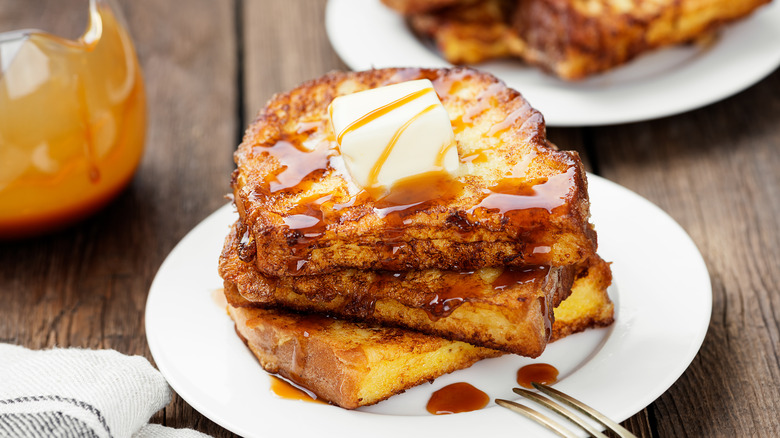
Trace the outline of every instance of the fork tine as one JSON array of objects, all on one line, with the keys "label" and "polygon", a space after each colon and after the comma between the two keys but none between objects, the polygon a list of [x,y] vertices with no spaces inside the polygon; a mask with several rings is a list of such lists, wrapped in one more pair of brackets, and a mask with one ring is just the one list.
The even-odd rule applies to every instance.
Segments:
[{"label": "fork tine", "polygon": [[499,405],[524,416],[548,428],[562,437],[567,438],[577,438],[579,437],[555,421],[531,408],[512,401],[497,399],[494,401]]},{"label": "fork tine", "polygon": [[555,389],[545,385],[534,382],[532,384],[535,388],[549,396],[570,406],[587,415],[603,425],[622,438],[637,438],[634,434],[613,421],[594,409],[575,399]]},{"label": "fork tine", "polygon": [[596,438],[608,438],[608,437],[581,418],[554,401],[549,399],[538,393],[519,388],[513,388],[513,391],[517,394],[523,396],[540,404],[556,412],[579,426]]}]

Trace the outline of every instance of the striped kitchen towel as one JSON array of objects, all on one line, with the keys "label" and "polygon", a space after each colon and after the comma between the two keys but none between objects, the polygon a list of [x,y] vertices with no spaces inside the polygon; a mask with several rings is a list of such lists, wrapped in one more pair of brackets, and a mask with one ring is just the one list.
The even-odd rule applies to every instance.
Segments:
[{"label": "striped kitchen towel", "polygon": [[201,438],[206,436],[191,429],[174,429],[148,424],[149,418],[171,401],[171,390],[164,378],[145,358],[138,356],[126,356],[112,350],[57,349],[36,351],[8,344],[0,344],[0,437],[93,437],[97,438],[142,437]]}]

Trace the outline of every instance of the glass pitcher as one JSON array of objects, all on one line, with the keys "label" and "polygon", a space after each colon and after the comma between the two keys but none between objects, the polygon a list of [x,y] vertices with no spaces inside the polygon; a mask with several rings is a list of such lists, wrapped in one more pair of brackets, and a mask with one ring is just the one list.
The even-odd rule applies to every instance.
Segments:
[{"label": "glass pitcher", "polygon": [[95,212],[109,202],[130,182],[142,156],[145,136],[146,106],[142,75],[134,48],[120,12],[112,0],[90,0],[88,29],[77,40],[70,40],[37,30],[24,30],[0,33],[0,238],[20,238],[64,227]]}]

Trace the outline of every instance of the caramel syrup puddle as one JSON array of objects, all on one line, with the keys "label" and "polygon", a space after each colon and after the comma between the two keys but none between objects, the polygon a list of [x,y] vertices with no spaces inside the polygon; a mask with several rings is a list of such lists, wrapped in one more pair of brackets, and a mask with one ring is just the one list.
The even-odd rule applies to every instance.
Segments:
[{"label": "caramel syrup puddle", "polygon": [[440,415],[474,411],[484,408],[488,403],[490,399],[487,394],[468,383],[462,382],[452,384],[448,385],[434,392],[428,402],[426,408],[431,414]]},{"label": "caramel syrup puddle", "polygon": [[271,375],[270,377],[271,381],[270,389],[278,398],[293,400],[299,400],[313,403],[328,404],[313,394],[279,377]]},{"label": "caramel syrup puddle", "polygon": [[531,383],[540,383],[546,385],[551,385],[557,382],[557,379],[559,372],[554,366],[544,363],[538,363],[536,364],[531,364],[520,368],[517,373],[517,382],[519,385],[529,389],[534,389]]}]

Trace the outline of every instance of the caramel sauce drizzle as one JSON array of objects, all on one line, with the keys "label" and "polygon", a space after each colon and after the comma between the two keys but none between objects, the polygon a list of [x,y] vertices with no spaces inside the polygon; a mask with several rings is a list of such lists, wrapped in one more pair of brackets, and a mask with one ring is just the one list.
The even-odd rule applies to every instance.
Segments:
[{"label": "caramel sauce drizzle", "polygon": [[[529,112],[530,108],[527,104],[513,111],[502,121],[492,126],[488,133],[489,136],[496,136],[502,133],[512,127],[518,118],[523,115]],[[540,115],[536,115],[533,117],[541,117]],[[528,124],[528,121],[524,122]]]},{"label": "caramel sauce drizzle", "polygon": [[466,163],[481,164],[486,163],[490,160],[488,156],[484,150],[480,150],[460,157],[460,161]]},{"label": "caramel sauce drizzle", "polygon": [[[472,77],[472,73],[467,70],[453,72],[447,76],[441,76],[433,78],[429,78],[432,82],[438,95],[456,95],[465,87],[468,80]],[[418,69],[417,76],[421,74]]]},{"label": "caramel sauce drizzle", "polygon": [[[425,88],[427,89],[418,90],[369,112],[351,123],[340,132],[337,137],[338,144],[342,144],[342,140],[345,135],[390,112],[434,90],[430,88]],[[329,114],[332,120],[332,106],[329,106]]]},{"label": "caramel sauce drizzle", "polygon": [[[472,301],[487,293],[499,293],[526,283],[539,282],[539,287],[542,287],[550,272],[548,266],[538,265],[540,266],[527,266],[520,268],[508,267],[489,284],[485,284],[485,282],[479,275],[475,275],[476,271],[458,271],[459,276],[454,278],[451,283],[434,294],[423,307],[431,320],[436,321],[441,318],[451,315],[457,308],[465,303]],[[546,307],[542,308],[542,313],[546,316]],[[544,301],[541,306],[547,306]]]},{"label": "caramel sauce drizzle", "polygon": [[321,236],[326,232],[328,222],[325,217],[327,210],[324,205],[331,201],[332,195],[326,195],[315,199],[304,199],[300,203],[290,210],[290,214],[284,217],[283,220],[295,242],[292,246],[292,256],[287,263],[287,269],[292,272],[296,272],[302,269],[309,262],[298,255],[315,239]]},{"label": "caramel sauce drizzle", "polygon": [[[467,109],[464,113],[452,121],[453,127],[453,132],[458,133],[469,127],[473,126],[475,118],[481,115],[493,107],[498,106],[498,96],[505,87],[501,82],[494,82],[474,97],[475,104]],[[447,84],[448,94],[454,94],[459,89],[459,81],[454,81],[451,83]],[[514,118],[510,124],[514,122]]]},{"label": "caramel sauce drizzle", "polygon": [[539,266],[525,266],[520,268],[510,267],[506,267],[503,271],[491,284],[493,289],[499,291],[507,289],[518,284],[522,284],[534,281],[548,274],[549,272],[549,267],[541,265]]},{"label": "caramel sauce drizzle", "polygon": [[485,284],[478,275],[475,275],[475,271],[463,271],[458,273],[460,275],[450,284],[436,293],[425,305],[423,309],[427,314],[431,321],[436,321],[441,318],[450,316],[459,306],[478,297],[485,289]]},{"label": "caramel sauce drizzle", "polygon": [[424,309],[427,313],[430,319],[434,322],[440,319],[440,318],[449,316],[452,312],[466,301],[466,298],[457,296],[453,297],[443,297],[438,294],[436,294],[432,300],[428,303]]},{"label": "caramel sauce drizzle", "polygon": [[456,146],[456,142],[454,140],[449,143],[442,146],[439,151],[434,161],[434,164],[437,168],[442,169],[444,168],[444,161],[447,154],[452,147]]},{"label": "caramel sauce drizzle", "polygon": [[502,89],[506,87],[501,83],[497,82],[490,85],[477,96],[477,104],[467,110],[464,114],[461,119],[464,123],[471,124],[474,118],[480,115],[493,106],[497,105],[497,96]]},{"label": "caramel sauce drizzle", "polygon": [[[444,203],[457,197],[463,191],[464,183],[442,170],[437,170],[401,179],[393,185],[389,192],[374,201],[374,211],[381,217],[397,216],[400,222],[404,217],[429,206],[433,203]],[[403,222],[391,225],[408,225]]]},{"label": "caramel sauce drizzle", "polygon": [[[379,173],[380,173],[400,137],[406,130],[413,123],[420,117],[436,108],[438,104],[432,104],[421,111],[413,117],[406,121],[396,132],[377,160],[370,172],[368,178],[368,187],[372,188],[376,186]],[[429,89],[420,91],[431,91]]]},{"label": "caramel sauce drizzle", "polygon": [[522,179],[507,177],[498,184],[483,191],[486,195],[479,204],[468,211],[472,213],[481,208],[494,211],[505,216],[513,212],[526,211],[532,209],[543,209],[550,213],[556,208],[565,204],[565,199],[574,176],[575,168],[571,166],[566,173],[538,180],[530,184]]},{"label": "caramel sauce drizzle", "polygon": [[275,157],[280,163],[280,170],[268,178],[269,192],[274,193],[298,186],[299,184],[311,174],[319,171],[324,172],[327,167],[329,159],[329,153],[320,153],[320,149],[324,149],[324,144],[319,145],[314,151],[309,151],[304,148],[296,141],[280,140],[270,147],[262,146],[257,148],[259,152],[267,149],[272,150],[271,155]]}]

